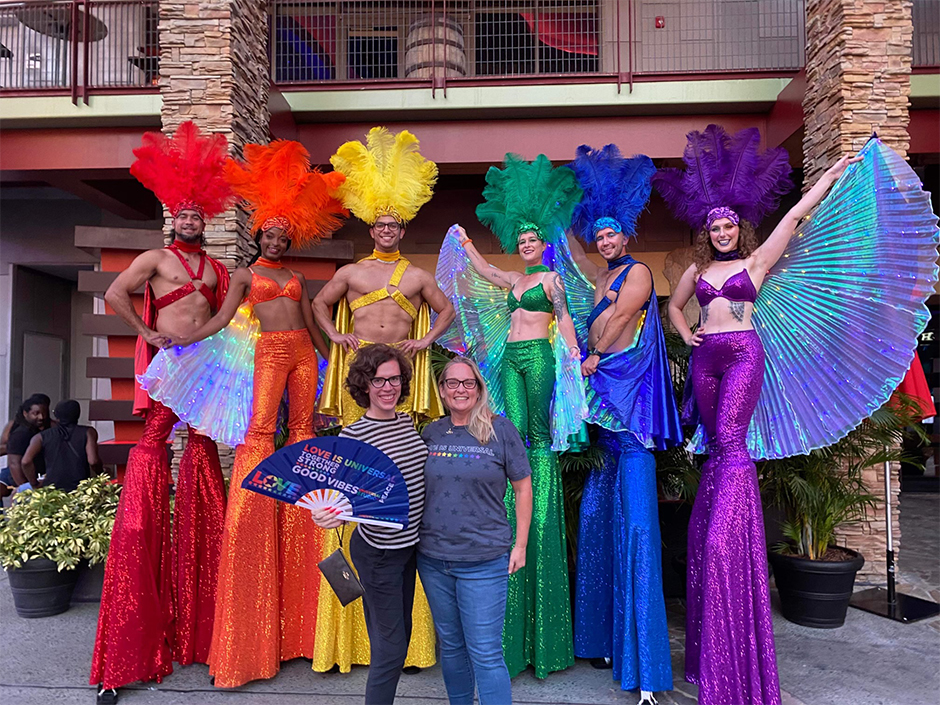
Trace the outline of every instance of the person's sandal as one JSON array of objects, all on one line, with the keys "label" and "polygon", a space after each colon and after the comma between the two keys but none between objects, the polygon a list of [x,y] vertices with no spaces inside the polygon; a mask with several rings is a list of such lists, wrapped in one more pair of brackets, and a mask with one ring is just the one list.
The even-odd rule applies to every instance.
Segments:
[{"label": "person's sandal", "polygon": [[118,701],[118,691],[115,689],[107,689],[101,688],[98,692],[96,701],[97,705],[115,705]]}]

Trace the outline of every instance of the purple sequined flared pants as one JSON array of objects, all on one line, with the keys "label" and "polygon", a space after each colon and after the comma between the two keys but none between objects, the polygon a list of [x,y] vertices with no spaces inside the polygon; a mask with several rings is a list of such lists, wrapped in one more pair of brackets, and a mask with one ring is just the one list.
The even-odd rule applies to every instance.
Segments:
[{"label": "purple sequined flared pants", "polygon": [[699,685],[700,705],[779,705],[780,700],[768,582],[768,570],[762,512],[755,467],[746,449],[746,432],[761,390],[764,371],[764,349],[754,330],[704,335],[702,344],[693,351],[692,380],[697,406],[708,436],[710,455],[705,463],[689,526],[688,555],[686,646],[686,680]]}]

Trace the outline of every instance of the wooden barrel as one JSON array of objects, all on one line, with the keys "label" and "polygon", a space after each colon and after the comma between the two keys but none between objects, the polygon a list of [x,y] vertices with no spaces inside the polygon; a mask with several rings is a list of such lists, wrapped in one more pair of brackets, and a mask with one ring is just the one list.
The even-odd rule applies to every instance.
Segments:
[{"label": "wooden barrel", "polygon": [[462,26],[451,18],[424,16],[414,21],[411,25],[406,43],[405,66],[405,78],[431,78],[433,74],[449,77],[462,77],[467,75],[467,60]]}]

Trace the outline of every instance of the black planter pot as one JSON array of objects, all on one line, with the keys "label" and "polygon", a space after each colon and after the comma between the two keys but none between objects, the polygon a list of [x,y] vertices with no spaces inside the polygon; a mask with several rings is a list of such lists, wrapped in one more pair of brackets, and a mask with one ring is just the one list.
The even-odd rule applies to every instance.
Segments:
[{"label": "black planter pot", "polygon": [[864,564],[864,558],[857,552],[845,549],[854,554],[854,559],[833,562],[812,560],[801,557],[784,555],[770,551],[769,556],[781,602],[783,616],[791,622],[812,628],[838,628],[844,624],[849,601],[852,595],[856,574]]},{"label": "black planter pot", "polygon": [[72,603],[100,602],[104,579],[104,562],[89,567],[84,559],[77,568],[77,581],[71,599]]},{"label": "black planter pot", "polygon": [[59,572],[54,561],[43,558],[29,560],[20,568],[11,568],[7,570],[17,615],[26,618],[39,618],[57,615],[69,609],[72,594],[78,575],[76,570],[72,569]]}]

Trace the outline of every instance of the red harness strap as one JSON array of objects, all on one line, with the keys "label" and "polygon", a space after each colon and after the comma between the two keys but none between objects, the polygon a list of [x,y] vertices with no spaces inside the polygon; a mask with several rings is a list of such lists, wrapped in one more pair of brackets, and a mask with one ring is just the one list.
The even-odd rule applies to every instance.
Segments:
[{"label": "red harness strap", "polygon": [[206,257],[205,253],[200,251],[200,258],[198,272],[194,273],[182,253],[172,245],[165,247],[176,255],[190,277],[191,281],[155,300],[154,307],[159,310],[181,299],[197,290],[192,280],[200,279],[200,285],[198,290],[208,301],[212,310],[216,310],[217,302],[215,294],[205,283],[201,281],[205,269]]}]

